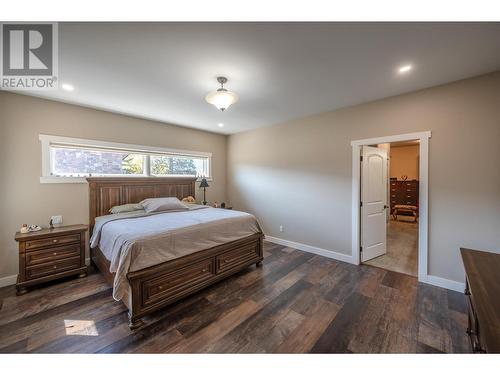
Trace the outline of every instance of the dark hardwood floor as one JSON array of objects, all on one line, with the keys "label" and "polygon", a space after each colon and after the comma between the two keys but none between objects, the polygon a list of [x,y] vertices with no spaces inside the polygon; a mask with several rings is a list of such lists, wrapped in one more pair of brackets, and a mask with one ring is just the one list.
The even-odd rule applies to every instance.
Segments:
[{"label": "dark hardwood floor", "polygon": [[94,273],[83,279],[72,279],[36,289],[25,295],[17,297],[13,286],[0,289],[0,352],[9,353],[29,352],[34,353],[232,353],[236,352],[255,353],[381,353],[414,353],[469,352],[468,338],[465,333],[467,321],[465,297],[459,293],[419,283],[412,277],[368,266],[356,266],[265,242],[265,260],[262,268],[251,267],[234,276],[146,318],[146,325],[133,333],[128,329],[126,307],[111,298],[111,291],[100,274]]}]

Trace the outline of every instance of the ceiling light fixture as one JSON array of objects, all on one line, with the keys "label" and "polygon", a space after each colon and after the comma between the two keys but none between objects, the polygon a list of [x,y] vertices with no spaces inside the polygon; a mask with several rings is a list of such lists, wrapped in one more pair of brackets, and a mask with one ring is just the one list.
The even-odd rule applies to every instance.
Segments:
[{"label": "ceiling light fixture", "polygon": [[238,100],[238,95],[224,88],[224,84],[228,81],[226,77],[217,77],[217,81],[220,83],[221,87],[216,91],[209,93],[205,98],[208,103],[212,104],[220,110],[223,111],[227,109],[230,105],[236,103]]},{"label": "ceiling light fixture", "polygon": [[404,73],[408,72],[413,69],[412,65],[407,65],[403,66],[398,69],[399,73]]},{"label": "ceiling light fixture", "polygon": [[219,123],[218,126],[219,127],[221,128],[225,126],[224,125],[223,123]]},{"label": "ceiling light fixture", "polygon": [[63,83],[61,87],[66,91],[74,91],[74,86],[72,85],[67,83]]}]

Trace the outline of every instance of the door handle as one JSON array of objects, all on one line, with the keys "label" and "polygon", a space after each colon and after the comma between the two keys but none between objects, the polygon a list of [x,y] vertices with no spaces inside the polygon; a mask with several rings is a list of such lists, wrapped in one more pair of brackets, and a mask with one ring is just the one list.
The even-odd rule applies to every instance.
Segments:
[{"label": "door handle", "polygon": [[386,205],[384,205],[383,209],[386,209],[390,207]]}]

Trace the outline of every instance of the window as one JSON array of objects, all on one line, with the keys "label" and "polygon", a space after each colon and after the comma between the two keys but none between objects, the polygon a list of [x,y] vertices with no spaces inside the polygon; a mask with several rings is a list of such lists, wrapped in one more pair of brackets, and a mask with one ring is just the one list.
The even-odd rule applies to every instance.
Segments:
[{"label": "window", "polygon": [[204,171],[208,171],[208,158],[196,157],[191,157],[167,155],[150,155],[150,171],[151,175],[159,176],[172,175],[193,175],[200,176],[204,175]]},{"label": "window", "polygon": [[53,136],[40,135],[42,146],[42,173],[41,182],[85,182],[84,177],[93,176],[159,176],[194,176],[210,178],[211,154],[207,153],[142,146]]},{"label": "window", "polygon": [[99,175],[145,175],[145,165],[146,155],[132,153],[67,147],[55,146],[50,146],[51,158],[51,175],[69,177],[74,176],[78,177],[82,176]]}]

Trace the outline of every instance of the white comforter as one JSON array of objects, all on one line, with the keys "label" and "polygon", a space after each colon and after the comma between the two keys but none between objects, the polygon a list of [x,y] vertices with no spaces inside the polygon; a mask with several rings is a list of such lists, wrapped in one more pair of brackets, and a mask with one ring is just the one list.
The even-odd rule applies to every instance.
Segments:
[{"label": "white comforter", "polygon": [[126,276],[128,272],[136,271],[196,252],[252,235],[261,231],[259,224],[253,215],[243,212],[232,210],[219,209],[203,206],[198,206],[188,211],[147,214],[143,212],[109,215],[97,218],[90,242],[92,248],[98,246],[111,264],[110,271],[116,272],[113,289],[113,296],[116,300],[120,300],[129,286]]}]

